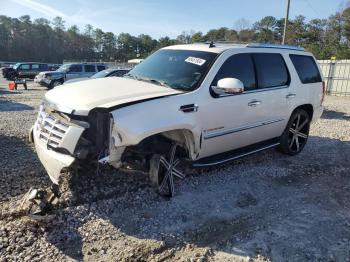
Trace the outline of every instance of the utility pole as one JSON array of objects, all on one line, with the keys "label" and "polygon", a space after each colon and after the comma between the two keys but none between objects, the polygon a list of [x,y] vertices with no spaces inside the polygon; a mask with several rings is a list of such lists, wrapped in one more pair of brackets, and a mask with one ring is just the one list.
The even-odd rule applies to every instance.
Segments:
[{"label": "utility pole", "polygon": [[288,20],[289,16],[290,0],[287,0],[286,15],[285,17],[284,30],[282,44],[285,44],[286,35]]}]

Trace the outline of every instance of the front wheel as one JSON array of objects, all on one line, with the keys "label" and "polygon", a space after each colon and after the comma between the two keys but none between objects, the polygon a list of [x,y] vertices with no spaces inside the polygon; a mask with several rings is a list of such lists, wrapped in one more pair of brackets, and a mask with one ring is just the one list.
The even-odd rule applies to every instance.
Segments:
[{"label": "front wheel", "polygon": [[51,89],[56,87],[60,85],[62,85],[62,81],[58,80],[54,80],[53,83],[52,81],[48,87],[48,89]]},{"label": "front wheel", "polygon": [[182,179],[185,177],[183,173],[177,169],[181,159],[177,158],[176,151],[177,145],[173,143],[168,154],[164,155],[155,154],[150,160],[150,168],[149,173],[150,179],[152,184],[158,188],[158,193],[163,196],[172,197],[175,191],[174,188],[174,177]]},{"label": "front wheel", "polygon": [[310,125],[311,120],[309,114],[305,110],[301,109],[296,109],[293,113],[281,137],[280,142],[279,150],[283,153],[290,155],[295,155],[301,152],[305,145],[307,141],[309,133]]}]

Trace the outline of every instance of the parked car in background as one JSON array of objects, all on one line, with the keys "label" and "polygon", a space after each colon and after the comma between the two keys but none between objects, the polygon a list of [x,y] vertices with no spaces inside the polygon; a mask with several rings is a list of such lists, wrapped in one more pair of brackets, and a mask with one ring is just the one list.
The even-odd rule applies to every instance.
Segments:
[{"label": "parked car in background", "polygon": [[106,65],[98,63],[74,63],[70,64],[65,64],[61,66],[55,71],[45,71],[40,73],[35,77],[34,81],[37,83],[50,89],[62,84],[66,81],[71,79],[89,77],[96,73],[106,69]]},{"label": "parked car in background", "polygon": [[14,65],[15,64],[17,63],[15,62],[10,62],[4,61],[0,61],[0,68],[7,68]]},{"label": "parked car in background", "polygon": [[57,184],[62,170],[75,165],[87,165],[84,163],[107,163],[116,168],[138,169],[149,173],[150,179],[161,194],[172,196],[174,192],[174,177],[184,178],[183,167],[190,163],[196,167],[206,167],[216,165],[270,148],[277,147],[283,154],[296,155],[302,151],[307,142],[311,123],[321,117],[325,87],[320,70],[313,55],[302,48],[290,46],[258,44],[238,45],[209,43],[211,44],[176,45],[164,48],[154,53],[123,77],[94,79],[83,83],[74,83],[47,92],[41,106],[31,137],[34,141],[37,153],[53,183]]},{"label": "parked car in background", "polygon": [[55,71],[61,66],[63,65],[61,64],[49,64],[48,67],[49,67],[49,71]]},{"label": "parked car in background", "polygon": [[25,78],[34,79],[35,76],[40,73],[40,72],[49,70],[48,64],[44,63],[26,62],[24,63],[16,63],[13,67],[9,67],[6,71],[4,77],[9,80],[13,80],[17,78]]},{"label": "parked car in background", "polygon": [[10,69],[11,68],[16,64],[14,63],[9,64],[3,63],[2,62],[0,69],[1,67],[2,76],[5,78],[7,78],[7,74]]},{"label": "parked car in background", "polygon": [[131,69],[130,69],[110,68],[109,69],[103,70],[97,73],[90,77],[77,78],[66,81],[66,82],[63,83],[66,84],[82,81],[92,79],[107,77],[121,77],[128,73]]}]

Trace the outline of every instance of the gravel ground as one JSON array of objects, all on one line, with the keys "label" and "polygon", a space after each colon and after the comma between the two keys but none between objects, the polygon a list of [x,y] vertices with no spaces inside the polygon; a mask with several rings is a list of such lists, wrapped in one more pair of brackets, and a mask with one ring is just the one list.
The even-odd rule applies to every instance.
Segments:
[{"label": "gravel ground", "polygon": [[106,168],[97,176],[89,172],[70,178],[73,186],[69,192],[70,201],[53,212],[51,219],[39,222],[24,216],[6,216],[11,205],[31,187],[44,187],[50,184],[31,144],[26,139],[27,131],[35,120],[40,100],[46,90],[30,83],[28,91],[20,90],[13,92],[6,91],[6,82],[0,78],[0,167],[0,261],[205,261],[350,261],[350,98],[340,97],[325,97],[325,112],[320,120],[313,124],[309,141],[303,152],[295,157],[285,156],[272,149],[231,163],[219,168],[204,170],[191,175],[176,184],[176,196],[170,200],[159,197],[149,185],[146,177],[137,173],[123,173]]}]

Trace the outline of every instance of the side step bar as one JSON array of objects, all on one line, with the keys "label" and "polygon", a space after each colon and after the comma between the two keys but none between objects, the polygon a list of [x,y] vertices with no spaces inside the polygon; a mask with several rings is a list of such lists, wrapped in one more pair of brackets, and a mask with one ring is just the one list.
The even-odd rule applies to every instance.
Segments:
[{"label": "side step bar", "polygon": [[227,162],[247,156],[264,150],[278,146],[280,144],[279,139],[280,138],[274,138],[276,139],[272,139],[252,145],[231,151],[223,153],[217,155],[204,158],[194,162],[193,162],[192,166],[196,168],[213,166],[223,164]]}]

